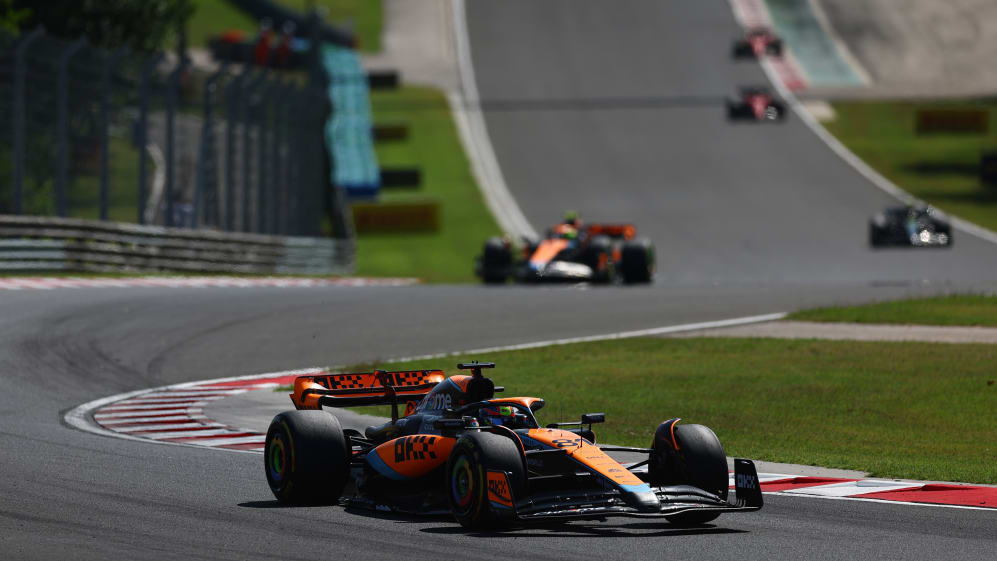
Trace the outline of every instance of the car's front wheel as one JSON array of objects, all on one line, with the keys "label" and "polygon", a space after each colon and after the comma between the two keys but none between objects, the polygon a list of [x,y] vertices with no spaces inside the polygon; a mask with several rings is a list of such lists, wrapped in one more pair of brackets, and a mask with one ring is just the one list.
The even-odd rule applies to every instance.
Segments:
[{"label": "car's front wheel", "polygon": [[[724,501],[728,497],[729,475],[725,452],[714,432],[706,426],[694,424],[678,426],[677,421],[671,424],[665,423],[656,431],[649,463],[649,470],[652,484],[665,485],[690,485],[716,495]],[[716,519],[720,513],[708,511],[692,511],[665,517],[670,523],[681,525],[699,525]]]},{"label": "car's front wheel", "polygon": [[459,438],[451,452],[446,465],[448,502],[456,520],[465,528],[475,529],[503,527],[515,519],[514,499],[525,491],[526,480],[524,464],[519,448],[510,438],[486,432],[469,432]]}]

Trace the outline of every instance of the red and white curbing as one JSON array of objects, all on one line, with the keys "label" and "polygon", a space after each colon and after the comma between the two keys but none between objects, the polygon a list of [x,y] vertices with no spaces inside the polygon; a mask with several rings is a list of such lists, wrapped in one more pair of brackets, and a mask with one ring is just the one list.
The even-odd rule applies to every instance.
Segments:
[{"label": "red and white curbing", "polygon": [[[774,71],[786,88],[792,91],[806,90],[809,84],[806,75],[801,66],[789,49],[784,49],[781,57],[766,57]],[[772,28],[772,20],[764,0],[730,0],[735,15],[742,26],[749,29],[759,27]]]},{"label": "red and white curbing", "polygon": [[[290,385],[297,376],[318,374],[322,370],[306,369],[293,371],[181,384],[115,396],[80,406],[66,415],[66,419],[70,424],[89,432],[148,442],[214,448],[243,452],[259,453],[263,451],[265,435],[254,431],[226,426],[203,415],[203,407],[210,402],[254,390],[270,390],[280,385]],[[997,487],[890,480],[807,477],[785,474],[759,473],[759,481],[764,493],[801,497],[841,499],[989,510],[997,510]],[[730,487],[735,487],[732,473]],[[88,418],[92,411],[92,423]]]},{"label": "red and white curbing", "polygon": [[308,277],[236,277],[216,276],[194,277],[150,277],[113,278],[53,277],[12,277],[0,278],[0,290],[45,290],[69,288],[127,288],[136,287],[199,288],[248,288],[265,287],[288,288],[313,287],[334,287],[407,286],[419,283],[417,278],[377,278],[355,277],[330,278]]},{"label": "red and white curbing", "polygon": [[[92,408],[92,419],[96,426],[91,431],[125,438],[171,444],[218,448],[239,451],[262,452],[266,435],[254,431],[226,426],[210,419],[203,414],[203,407],[213,401],[254,390],[271,390],[280,385],[291,384],[297,375],[318,374],[317,369],[290,373],[272,374],[261,377],[238,378],[182,384],[127,394]],[[75,411],[66,416],[74,426],[80,426],[69,418]],[[79,415],[86,416],[86,412],[79,412],[76,421],[81,420]]]}]

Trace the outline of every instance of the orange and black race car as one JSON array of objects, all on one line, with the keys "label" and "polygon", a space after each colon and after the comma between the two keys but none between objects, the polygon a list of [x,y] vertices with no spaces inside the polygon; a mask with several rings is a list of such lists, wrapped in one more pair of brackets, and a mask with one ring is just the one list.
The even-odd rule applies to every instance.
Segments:
[{"label": "orange and black race car", "polygon": [[476,262],[476,273],[485,283],[500,284],[509,279],[520,282],[579,282],[610,283],[618,280],[628,284],[651,282],[655,268],[655,252],[653,244],[649,240],[635,237],[635,227],[628,224],[598,224],[584,225],[572,214],[565,221],[549,229],[544,239],[539,241],[525,240],[521,248],[515,248],[508,238],[495,237],[488,240]]},{"label": "orange and black race car", "polygon": [[[451,514],[466,528],[497,527],[543,521],[573,519],[601,519],[612,516],[663,517],[674,524],[695,525],[711,521],[723,513],[754,511],[762,508],[762,496],[753,462],[735,459],[736,500],[728,497],[729,477],[726,456],[715,434],[708,427],[667,420],[656,429],[650,449],[598,445],[591,425],[605,421],[602,413],[583,414],[580,421],[539,426],[534,415],[546,402],[536,397],[494,397],[503,390],[481,373],[494,363],[458,364],[458,368],[473,373],[445,378],[442,370],[429,370],[304,376],[297,378],[291,398],[297,410],[277,414],[268,429],[264,455],[267,482],[279,502],[293,504],[342,504],[349,507],[408,514]],[[360,431],[342,427],[336,416],[321,408],[386,404],[392,405],[392,421]],[[647,458],[637,463],[620,463],[606,452],[638,452]],[[405,416],[398,416],[398,406],[405,404]]]}]

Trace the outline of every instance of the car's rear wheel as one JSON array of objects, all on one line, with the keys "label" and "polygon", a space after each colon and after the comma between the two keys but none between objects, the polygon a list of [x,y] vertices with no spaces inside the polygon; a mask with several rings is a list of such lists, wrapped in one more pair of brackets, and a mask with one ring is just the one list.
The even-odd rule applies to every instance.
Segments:
[{"label": "car's rear wheel", "polygon": [[500,284],[506,282],[512,262],[512,255],[510,249],[502,239],[497,237],[493,237],[486,242],[481,260],[481,275],[484,282],[490,284]]},{"label": "car's rear wheel", "polygon": [[[716,495],[725,501],[728,495],[729,477],[726,456],[719,440],[710,428],[701,425],[674,425],[674,443],[671,438],[671,430],[658,430],[653,441],[649,469],[652,483],[667,485],[690,485]],[[669,522],[680,525],[699,525],[716,519],[720,513],[707,511],[693,511],[666,517]]]},{"label": "car's rear wheel", "polygon": [[647,283],[651,281],[655,268],[655,250],[653,244],[648,239],[636,239],[625,242],[621,250],[620,271],[624,282],[628,284],[641,283]]},{"label": "car's rear wheel", "polygon": [[327,412],[319,410],[302,410],[281,413],[274,417],[268,430],[264,450],[264,458],[267,480],[274,495],[281,503],[294,504],[331,504],[340,497],[349,473],[349,450],[344,433],[337,418]]},{"label": "car's rear wheel", "polygon": [[592,269],[593,273],[592,281],[596,283],[608,283],[613,281],[616,275],[615,267],[615,263],[612,257],[612,241],[609,237],[600,235],[592,238],[587,245],[585,255],[586,264]]},{"label": "car's rear wheel", "polygon": [[874,225],[870,223],[869,232],[869,242],[871,247],[876,248],[881,246],[884,244],[883,239],[883,235],[880,229]]},{"label": "car's rear wheel", "polygon": [[[459,438],[451,452],[446,466],[448,503],[454,516],[463,527],[471,529],[496,528],[504,526],[515,520],[515,510],[513,501],[525,491],[526,479],[523,460],[518,446],[508,437],[485,432],[469,432]],[[493,490],[489,494],[490,483]]]}]

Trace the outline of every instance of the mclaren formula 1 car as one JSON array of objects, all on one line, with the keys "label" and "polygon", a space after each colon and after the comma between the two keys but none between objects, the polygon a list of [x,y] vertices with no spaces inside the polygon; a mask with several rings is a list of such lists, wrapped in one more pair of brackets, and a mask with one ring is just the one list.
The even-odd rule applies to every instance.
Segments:
[{"label": "mclaren formula 1 car", "polygon": [[539,241],[525,240],[520,248],[516,248],[509,239],[496,237],[488,240],[476,262],[475,273],[487,284],[500,284],[509,279],[520,282],[578,282],[609,283],[619,280],[628,284],[651,282],[655,268],[655,249],[650,240],[635,237],[635,226],[622,224],[593,224],[584,226],[575,220],[550,228],[544,239]]},{"label": "mclaren formula 1 car", "polygon": [[783,42],[769,28],[762,27],[747,30],[743,38],[736,40],[733,45],[732,54],[735,59],[744,58],[760,58],[765,55],[781,56],[783,49]]},{"label": "mclaren formula 1 car", "polygon": [[869,224],[870,245],[874,247],[893,246],[928,247],[950,247],[953,242],[950,222],[942,213],[930,206],[904,206],[888,208],[872,217]]},{"label": "mclaren formula 1 car", "polygon": [[741,87],[739,99],[728,99],[726,103],[728,120],[740,120],[744,119],[758,121],[782,121],[786,116],[786,105],[774,97],[767,88],[759,86]]},{"label": "mclaren formula 1 car", "polygon": [[[583,414],[580,421],[539,425],[534,415],[546,402],[536,397],[494,397],[503,390],[482,374],[482,369],[495,367],[493,363],[458,364],[472,374],[447,377],[439,370],[334,374],[297,377],[291,398],[297,410],[277,414],[268,429],[264,454],[266,477],[272,492],[282,504],[342,504],[347,507],[406,514],[451,514],[466,528],[498,527],[550,520],[601,519],[612,516],[662,517],[675,524],[694,525],[709,522],[723,513],[755,511],[762,507],[762,496],[753,462],[735,459],[736,498],[729,496],[729,475],[724,451],[715,434],[705,426],[664,421],[654,433],[650,449],[598,445],[591,425],[605,421],[602,413]],[[343,428],[335,416],[322,407],[391,404],[392,421],[361,431]],[[608,456],[609,451],[639,452],[646,460],[623,464]],[[399,405],[405,404],[405,416],[398,417]]]}]

